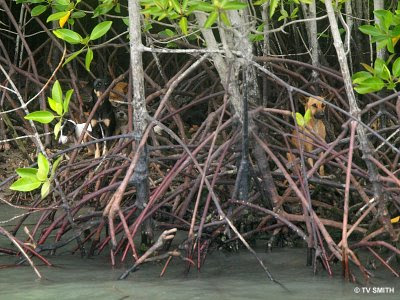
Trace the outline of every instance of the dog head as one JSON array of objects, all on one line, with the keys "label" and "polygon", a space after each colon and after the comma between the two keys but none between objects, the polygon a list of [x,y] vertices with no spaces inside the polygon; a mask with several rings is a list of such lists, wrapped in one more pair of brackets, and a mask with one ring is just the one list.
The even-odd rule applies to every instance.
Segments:
[{"label": "dog head", "polygon": [[105,78],[97,78],[93,83],[93,96],[99,97],[103,94],[110,84],[109,80]]},{"label": "dog head", "polygon": [[125,123],[128,121],[128,116],[126,112],[120,108],[118,108],[117,110],[116,108],[115,115],[118,121],[122,122],[126,122]]},{"label": "dog head", "polygon": [[307,109],[310,109],[311,114],[314,118],[319,119],[323,119],[324,117],[325,111],[325,107],[326,105],[319,100],[315,98],[311,97],[309,97],[306,102],[305,105],[305,111],[307,111]]}]

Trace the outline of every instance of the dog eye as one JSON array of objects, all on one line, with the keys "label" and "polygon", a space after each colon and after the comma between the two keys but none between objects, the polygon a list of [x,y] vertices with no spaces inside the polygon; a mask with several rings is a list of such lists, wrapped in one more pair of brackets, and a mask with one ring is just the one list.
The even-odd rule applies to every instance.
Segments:
[{"label": "dog eye", "polygon": [[312,106],[316,108],[317,108],[317,104],[315,102]]}]

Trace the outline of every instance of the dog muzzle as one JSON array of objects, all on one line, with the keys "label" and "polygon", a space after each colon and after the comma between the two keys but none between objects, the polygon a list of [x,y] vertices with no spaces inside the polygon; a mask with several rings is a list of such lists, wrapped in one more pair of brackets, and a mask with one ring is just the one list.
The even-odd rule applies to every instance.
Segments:
[{"label": "dog muzzle", "polygon": [[318,112],[313,116],[317,119],[323,119],[325,115],[324,112]]}]

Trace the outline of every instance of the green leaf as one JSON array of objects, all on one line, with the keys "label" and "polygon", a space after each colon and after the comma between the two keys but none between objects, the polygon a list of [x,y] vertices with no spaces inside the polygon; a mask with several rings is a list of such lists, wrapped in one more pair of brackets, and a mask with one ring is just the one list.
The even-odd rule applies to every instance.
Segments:
[{"label": "green leaf", "polygon": [[380,20],[380,24],[384,27],[385,31],[386,29],[387,31],[392,23],[393,14],[390,11],[386,10],[375,10],[374,13],[376,17]]},{"label": "green leaf", "polygon": [[307,125],[311,119],[312,115],[311,114],[311,110],[309,109],[307,109],[304,116],[304,124]]},{"label": "green leaf", "polygon": [[352,76],[353,84],[358,84],[367,79],[373,77],[371,73],[365,71],[361,71],[356,73]]},{"label": "green leaf", "polygon": [[105,35],[110,28],[112,24],[112,21],[105,21],[95,26],[90,35],[90,40],[95,40]]},{"label": "green leaf", "polygon": [[53,33],[59,38],[71,44],[78,44],[81,42],[82,38],[80,34],[71,30],[67,29],[58,29],[53,31]]},{"label": "green leaf", "polygon": [[53,86],[52,91],[52,99],[57,102],[60,103],[62,103],[62,89],[60,84],[58,80],[56,80]]},{"label": "green leaf", "polygon": [[49,194],[51,185],[49,180],[46,180],[43,184],[41,188],[41,199],[44,199]]},{"label": "green leaf", "polygon": [[381,36],[385,34],[381,31],[381,30],[376,27],[372,25],[363,25],[359,27],[359,30],[365,34],[373,36]]},{"label": "green leaf", "polygon": [[48,22],[58,20],[65,16],[66,14],[66,12],[64,11],[60,11],[62,12],[59,12],[52,14],[47,18],[46,22]]},{"label": "green leaf", "polygon": [[283,9],[280,11],[282,16],[285,18],[287,18],[289,16],[287,11],[284,9]]},{"label": "green leaf", "polygon": [[393,17],[393,25],[399,25],[400,23],[400,18],[399,14],[400,12],[396,12],[395,16],[394,14]]},{"label": "green leaf", "polygon": [[158,17],[158,21],[160,21],[167,17],[169,15],[167,13],[163,13]]},{"label": "green leaf", "polygon": [[252,42],[256,42],[263,41],[264,39],[264,35],[262,34],[250,34],[249,37]]},{"label": "green leaf", "polygon": [[182,8],[183,12],[185,12],[187,8],[188,4],[189,1],[187,0],[183,0],[182,4]]},{"label": "green leaf", "polygon": [[45,181],[47,178],[49,171],[49,164],[45,156],[41,153],[39,153],[38,158],[38,166],[37,179],[41,181]]},{"label": "green leaf", "polygon": [[383,68],[383,71],[381,75],[381,78],[387,81],[390,81],[391,79],[391,74],[387,66],[386,67],[386,63]]},{"label": "green leaf", "polygon": [[88,72],[90,72],[90,66],[91,62],[93,59],[93,53],[92,49],[88,48],[88,50],[85,57],[85,67]]},{"label": "green leaf", "polygon": [[231,27],[231,24],[229,19],[225,11],[223,11],[220,13],[220,17],[221,21],[226,25],[224,26]]},{"label": "green leaf", "polygon": [[46,11],[47,7],[46,5],[38,5],[34,7],[31,11],[31,16],[33,17],[38,16],[44,12]]},{"label": "green leaf", "polygon": [[378,50],[382,49],[386,47],[388,42],[388,39],[385,39],[381,41],[377,41],[377,48]]},{"label": "green leaf", "polygon": [[392,38],[388,38],[387,41],[387,48],[389,52],[393,54],[395,52],[393,43]]},{"label": "green leaf", "polygon": [[374,67],[374,74],[377,76],[381,76],[381,74],[382,74],[385,63],[382,59],[378,58],[375,60]]},{"label": "green leaf", "polygon": [[74,89],[71,89],[67,91],[66,94],[63,104],[63,114],[64,114],[68,113],[69,109],[69,105],[71,97],[74,91],[72,90]]},{"label": "green leaf", "polygon": [[74,11],[71,15],[71,18],[76,18],[74,19],[85,17],[86,15],[86,13],[82,11],[76,11],[75,13]]},{"label": "green leaf", "polygon": [[105,14],[111,10],[114,6],[114,1],[108,1],[110,2],[106,2],[96,7],[95,11],[94,9],[94,13],[92,17],[93,18],[95,18],[101,15]]},{"label": "green leaf", "polygon": [[179,14],[181,14],[181,10],[180,3],[176,0],[170,0],[170,2],[174,8],[175,11]]},{"label": "green leaf", "polygon": [[35,111],[37,112],[33,112],[25,116],[25,119],[30,120],[36,121],[43,124],[47,124],[51,122],[54,118],[55,117],[52,112],[46,111]]},{"label": "green leaf", "polygon": [[61,5],[53,4],[52,7],[53,7],[55,11],[63,11],[65,12],[68,8],[69,7],[65,5]]},{"label": "green leaf", "polygon": [[73,53],[69,56],[68,56],[63,64],[63,66],[71,61],[75,58],[82,52],[84,48],[81,48],[81,49]]},{"label": "green leaf", "polygon": [[[389,35],[393,38],[398,38],[400,34],[400,25],[396,25],[391,31],[391,35]],[[398,16],[399,17],[400,19],[400,16]]]},{"label": "green leaf", "polygon": [[152,7],[145,8],[141,10],[141,14],[148,15],[157,16],[161,14],[162,10],[157,7],[151,6]]},{"label": "green leaf", "polygon": [[270,3],[270,18],[272,18],[275,12],[277,7],[279,4],[280,0],[271,0]]},{"label": "green leaf", "polygon": [[21,178],[32,178],[36,179],[37,178],[36,175],[38,170],[35,168],[18,168],[17,167],[16,172]]},{"label": "green leaf", "polygon": [[[143,29],[143,32],[149,32],[153,27],[151,23],[146,21],[145,22]],[[190,39],[190,37],[187,38]]]},{"label": "green leaf", "polygon": [[238,10],[243,9],[247,7],[247,4],[245,3],[240,2],[236,1],[231,1],[221,5],[224,10]]},{"label": "green leaf", "polygon": [[90,39],[90,38],[91,37],[87,36],[80,42],[83,44],[87,45]]},{"label": "green leaf", "polygon": [[374,73],[376,76],[381,78],[385,80],[388,80],[390,76],[390,73],[383,59],[378,58],[375,60],[374,69]]},{"label": "green leaf", "polygon": [[385,35],[375,36],[371,36],[371,42],[373,43],[380,42],[384,42],[386,46],[387,40],[387,38],[386,33]]},{"label": "green leaf", "polygon": [[119,14],[121,11],[120,3],[117,3],[115,6],[114,11]]},{"label": "green leaf", "polygon": [[292,19],[298,18],[297,17],[298,9],[300,8],[297,7],[291,12],[290,17]]},{"label": "green leaf", "polygon": [[62,115],[62,111],[63,107],[61,103],[59,102],[54,101],[52,98],[48,97],[48,101],[50,108],[54,111],[60,116]]},{"label": "green leaf", "polygon": [[[262,5],[270,0],[258,0],[254,2],[253,5]],[[294,0],[295,2],[299,0]]]},{"label": "green leaf", "polygon": [[278,19],[278,21],[280,21],[288,18],[289,17],[288,13],[285,9],[281,9],[280,11],[281,15]]},{"label": "green leaf", "polygon": [[398,79],[400,76],[400,57],[396,59],[393,64],[392,68],[392,72],[393,76],[397,77]]},{"label": "green leaf", "polygon": [[362,66],[369,72],[373,74],[374,73],[374,69],[370,66],[364,63],[361,63]]},{"label": "green leaf", "polygon": [[58,135],[61,129],[62,124],[62,120],[61,118],[54,127],[54,131],[55,139],[57,140]]},{"label": "green leaf", "polygon": [[53,164],[51,172],[50,179],[51,180],[53,179],[56,171],[63,157],[62,155],[60,156],[59,156]]},{"label": "green leaf", "polygon": [[212,26],[214,24],[218,17],[218,13],[217,11],[213,11],[209,16],[206,21],[204,25],[204,28],[208,28]]},{"label": "green leaf", "polygon": [[169,37],[173,37],[176,36],[176,33],[173,31],[167,28],[168,29],[164,29],[166,30],[160,32],[160,34],[164,34]]},{"label": "green leaf", "polygon": [[387,62],[385,62],[387,66],[388,66],[395,56],[395,54],[393,54],[389,55],[389,56],[386,61]]},{"label": "green leaf", "polygon": [[303,116],[298,112],[297,111],[295,115],[296,119],[296,123],[301,127],[304,127],[305,124]]},{"label": "green leaf", "polygon": [[186,35],[188,34],[188,24],[187,19],[186,17],[182,17],[179,22],[179,26],[183,34]]},{"label": "green leaf", "polygon": [[59,5],[66,6],[70,4],[70,0],[54,0],[55,4]]},{"label": "green leaf", "polygon": [[41,182],[36,179],[25,177],[26,178],[21,178],[14,182],[10,187],[11,190],[26,192],[34,190],[41,186]]},{"label": "green leaf", "polygon": [[392,82],[389,82],[388,84],[387,82],[386,89],[390,90],[394,90],[396,86],[396,83]]},{"label": "green leaf", "polygon": [[359,94],[365,94],[373,92],[380,91],[385,85],[383,81],[379,78],[375,77],[370,77],[372,78],[368,78],[360,83],[360,85],[354,88]]},{"label": "green leaf", "polygon": [[197,1],[193,6],[192,9],[201,11],[206,12],[213,12],[214,10],[214,6],[212,4],[205,2],[201,1]]}]

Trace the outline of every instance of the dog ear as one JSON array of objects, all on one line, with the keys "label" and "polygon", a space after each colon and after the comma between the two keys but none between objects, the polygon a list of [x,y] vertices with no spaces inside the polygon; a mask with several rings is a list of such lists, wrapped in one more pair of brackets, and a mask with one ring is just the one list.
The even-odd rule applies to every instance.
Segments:
[{"label": "dog ear", "polygon": [[326,101],[330,101],[334,98],[334,94],[329,92],[330,91],[327,91],[319,97],[323,98]]},{"label": "dog ear", "polygon": [[91,88],[93,84],[92,83],[92,79],[89,79],[85,78],[81,80],[77,80],[77,84],[79,88],[83,89],[87,88]]},{"label": "dog ear", "polygon": [[307,103],[310,97],[309,97],[302,95],[299,97],[299,102],[304,106],[306,106]]}]

